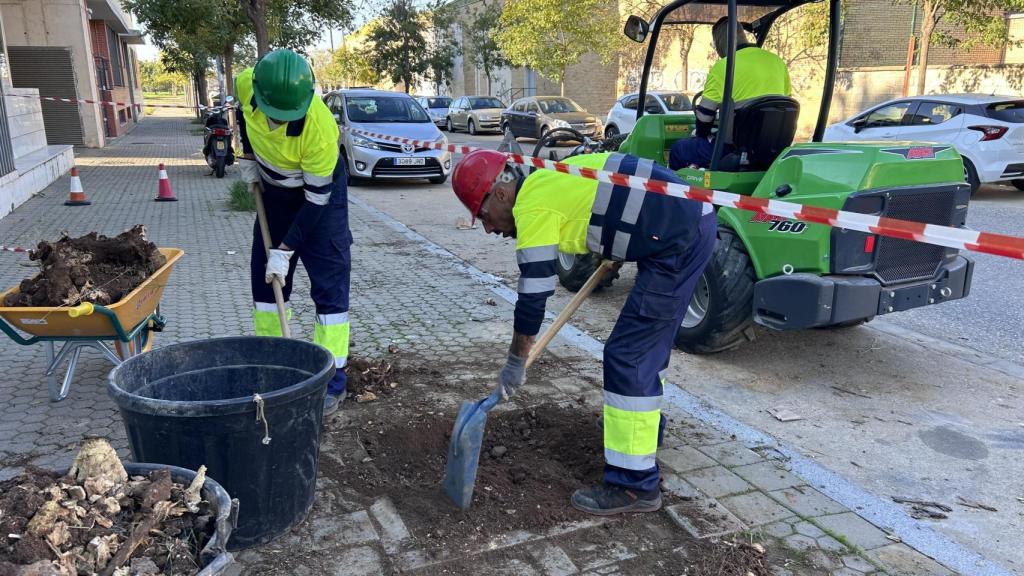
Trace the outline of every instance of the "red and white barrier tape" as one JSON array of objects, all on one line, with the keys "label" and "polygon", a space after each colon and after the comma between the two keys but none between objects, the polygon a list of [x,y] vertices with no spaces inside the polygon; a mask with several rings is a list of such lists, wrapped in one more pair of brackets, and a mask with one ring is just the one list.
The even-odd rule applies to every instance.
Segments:
[{"label": "red and white barrier tape", "polygon": [[[519,154],[509,153],[509,158],[512,163],[546,169],[625,187],[676,197],[683,198],[785,218],[821,224],[874,234],[970,251],[980,252],[1017,259],[1024,259],[1024,238],[971,230],[803,205],[786,201],[752,197],[721,191],[705,189],[680,183],[673,183],[572,165]],[[344,130],[373,138],[447,151],[458,154],[464,154],[481,148],[460,145],[444,144],[397,137],[343,127]]]},{"label": "red and white barrier tape", "polygon": [[25,253],[29,252],[29,250],[24,248],[18,247],[12,247],[8,246],[0,245],[0,251],[6,252]]},{"label": "red and white barrier tape", "polygon": [[65,98],[37,96],[22,94],[6,94],[9,96],[36,99],[55,102],[80,104],[78,103],[95,104],[107,106],[122,106],[126,107],[133,106],[137,108],[155,108],[204,109],[211,108],[203,105],[182,105],[160,104],[144,104],[110,101],[93,100],[89,99]]}]

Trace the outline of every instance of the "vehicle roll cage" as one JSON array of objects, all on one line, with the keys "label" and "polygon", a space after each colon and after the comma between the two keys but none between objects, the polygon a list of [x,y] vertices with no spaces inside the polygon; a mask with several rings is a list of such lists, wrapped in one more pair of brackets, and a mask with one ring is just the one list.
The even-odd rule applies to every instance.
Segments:
[{"label": "vehicle roll cage", "polygon": [[[812,139],[820,143],[828,120],[837,67],[840,37],[840,0],[674,0],[659,10],[649,25],[649,43],[645,57],[639,92],[639,102],[645,102],[648,89],[648,82],[653,64],[658,40],[662,27],[666,25],[712,24],[706,21],[684,20],[667,20],[672,13],[689,4],[709,4],[726,5],[729,18],[727,59],[723,93],[724,97],[720,107],[718,134],[731,134],[733,118],[734,102],[732,96],[734,80],[738,14],[738,6],[779,6],[775,9],[743,27],[754,34],[758,47],[763,44],[771,27],[780,16],[802,5],[825,1],[829,3],[828,52],[821,104]],[[716,170],[723,154],[726,138],[716,138],[710,169]],[[644,106],[637,106],[637,120],[644,115]]]}]

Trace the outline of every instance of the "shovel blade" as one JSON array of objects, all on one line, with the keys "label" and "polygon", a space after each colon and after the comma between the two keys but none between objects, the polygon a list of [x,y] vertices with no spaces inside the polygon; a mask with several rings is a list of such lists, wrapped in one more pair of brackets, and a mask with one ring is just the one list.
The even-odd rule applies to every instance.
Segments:
[{"label": "shovel blade", "polygon": [[442,485],[445,493],[460,509],[467,509],[471,504],[487,416],[487,410],[483,409],[480,402],[467,402],[463,403],[455,422],[449,446],[445,477]]}]

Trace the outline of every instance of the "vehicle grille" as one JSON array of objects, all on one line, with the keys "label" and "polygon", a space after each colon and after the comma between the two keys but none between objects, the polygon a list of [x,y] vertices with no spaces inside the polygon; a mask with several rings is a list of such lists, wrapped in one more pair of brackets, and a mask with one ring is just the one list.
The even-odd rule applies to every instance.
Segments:
[{"label": "vehicle grille", "polygon": [[[881,236],[878,240],[875,272],[883,283],[888,284],[932,278],[948,252],[946,247]],[[952,188],[937,190],[892,190],[883,215],[892,218],[932,224],[957,225],[953,222],[956,200],[956,191]]]},{"label": "vehicle grille", "polygon": [[[378,142],[380,150],[392,152],[404,153],[400,144],[394,144],[390,143]],[[426,147],[417,147],[414,152],[422,152],[431,149]]]},{"label": "vehicle grille", "polygon": [[392,177],[397,178],[401,177],[414,178],[438,177],[443,174],[442,168],[436,158],[426,158],[426,163],[422,166],[398,166],[393,164],[393,159],[389,158],[385,158],[378,161],[373,170],[372,175],[375,177]]}]

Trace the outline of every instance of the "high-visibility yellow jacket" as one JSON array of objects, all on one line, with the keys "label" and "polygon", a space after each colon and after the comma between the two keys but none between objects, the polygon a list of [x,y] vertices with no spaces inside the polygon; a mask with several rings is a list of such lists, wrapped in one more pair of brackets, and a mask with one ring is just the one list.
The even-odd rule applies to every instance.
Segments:
[{"label": "high-visibility yellow jacket", "polygon": [[249,68],[239,74],[236,80],[236,93],[241,114],[236,114],[243,151],[247,154],[254,154],[259,165],[263,188],[285,190],[304,194],[305,200],[284,240],[285,244],[294,249],[302,245],[312,232],[324,208],[329,202],[333,191],[339,155],[339,131],[333,116],[321,99],[314,97],[305,116],[298,120],[279,125],[274,123],[257,107],[252,84],[253,69]]},{"label": "high-visibility yellow jacket", "polygon": [[[732,97],[734,104],[755,98],[768,95],[791,96],[790,77],[785,62],[773,53],[753,45],[745,45],[737,48],[733,84]],[[709,123],[713,121],[716,113],[723,101],[727,59],[723,57],[715,63],[707,76],[701,98],[696,109],[697,120],[701,123]]]}]

